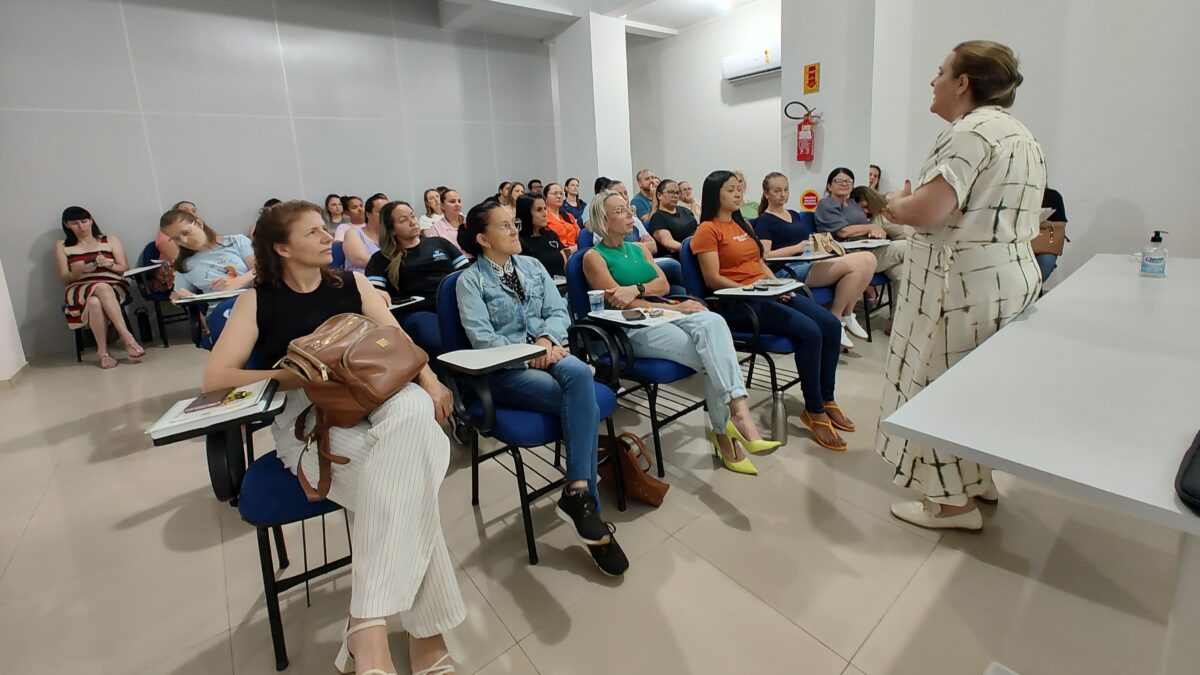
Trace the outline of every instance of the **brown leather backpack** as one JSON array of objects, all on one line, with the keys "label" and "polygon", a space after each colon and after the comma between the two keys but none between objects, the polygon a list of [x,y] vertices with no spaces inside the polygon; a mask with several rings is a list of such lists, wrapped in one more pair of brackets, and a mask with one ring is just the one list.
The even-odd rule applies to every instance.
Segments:
[{"label": "brown leather backpack", "polygon": [[[330,448],[329,427],[352,427],[415,379],[428,362],[428,356],[398,327],[382,326],[362,314],[344,313],[328,319],[312,333],[291,341],[286,355],[275,365],[297,374],[303,381],[303,388],[312,405],[298,416],[295,428],[296,439],[307,441],[305,451],[316,441],[319,455],[319,474],[317,488],[313,488],[303,473],[302,464],[298,464],[297,474],[306,495],[311,502],[327,498],[331,483],[331,463],[347,464],[350,458],[333,454]],[[311,434],[304,434],[308,412],[316,407],[316,426]]]}]

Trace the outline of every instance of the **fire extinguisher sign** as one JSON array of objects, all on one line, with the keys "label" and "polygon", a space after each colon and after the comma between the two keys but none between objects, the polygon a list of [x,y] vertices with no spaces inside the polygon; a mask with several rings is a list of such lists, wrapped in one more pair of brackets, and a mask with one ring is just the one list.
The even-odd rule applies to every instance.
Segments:
[{"label": "fire extinguisher sign", "polygon": [[804,94],[811,94],[820,92],[820,62],[804,65]]}]

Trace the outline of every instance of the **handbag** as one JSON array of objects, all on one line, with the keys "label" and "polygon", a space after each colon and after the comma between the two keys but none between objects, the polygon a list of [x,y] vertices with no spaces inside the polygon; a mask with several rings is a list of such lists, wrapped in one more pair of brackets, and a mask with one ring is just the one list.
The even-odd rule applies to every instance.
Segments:
[{"label": "handbag", "polygon": [[[349,458],[333,454],[330,447],[329,427],[352,427],[414,380],[428,362],[428,356],[398,327],[381,325],[360,314],[343,313],[326,320],[311,334],[291,340],[286,354],[275,366],[299,375],[304,390],[311,403],[297,418],[294,432],[297,439],[305,442],[305,452],[316,442],[319,458],[318,486],[313,487],[304,474],[301,462],[297,467],[297,476],[309,501],[320,501],[327,497],[331,484],[331,464],[348,464]],[[316,425],[311,433],[305,434],[307,414],[316,408]]]},{"label": "handbag", "polygon": [[1177,494],[1182,502],[1200,516],[1200,434],[1199,432],[1186,452],[1176,476],[1175,487]]},{"label": "handbag", "polygon": [[1040,224],[1039,234],[1031,243],[1034,254],[1052,254],[1056,256],[1063,256],[1064,245],[1068,240],[1065,234],[1066,224],[1047,221]]},{"label": "handbag", "polygon": [[843,256],[846,252],[844,247],[829,233],[813,233],[810,238],[810,250],[815,254],[828,254],[836,256]]},{"label": "handbag", "polygon": [[[644,503],[657,507],[662,504],[670,485],[650,474],[654,463],[641,439],[633,433],[625,432],[614,438],[607,435],[599,435],[599,445],[602,450],[601,460],[616,451],[616,461],[620,462],[625,494]],[[615,485],[614,467],[612,461],[599,466],[598,472],[602,479],[611,485]]]}]

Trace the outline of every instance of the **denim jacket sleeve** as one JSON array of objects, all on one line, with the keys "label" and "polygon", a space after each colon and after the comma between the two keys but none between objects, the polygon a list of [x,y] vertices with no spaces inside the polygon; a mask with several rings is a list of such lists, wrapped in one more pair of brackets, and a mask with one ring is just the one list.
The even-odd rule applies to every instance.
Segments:
[{"label": "denim jacket sleeve", "polygon": [[509,344],[493,327],[483,296],[480,276],[467,269],[456,281],[458,309],[465,333],[474,348],[490,348]]},{"label": "denim jacket sleeve", "polygon": [[541,316],[530,322],[530,334],[537,336],[545,334],[551,336],[561,345],[566,345],[567,331],[570,325],[570,319],[566,302],[560,294],[552,277],[539,262],[534,268],[539,274],[538,278],[543,288],[543,303]]}]

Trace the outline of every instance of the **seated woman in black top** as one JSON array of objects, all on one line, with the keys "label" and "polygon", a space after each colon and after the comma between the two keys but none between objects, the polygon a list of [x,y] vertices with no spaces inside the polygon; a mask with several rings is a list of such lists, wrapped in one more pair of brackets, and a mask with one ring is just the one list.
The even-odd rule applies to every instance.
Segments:
[{"label": "seated woman in black top", "polygon": [[535,258],[544,266],[551,276],[565,276],[565,264],[568,256],[566,247],[555,232],[547,227],[547,208],[543,196],[530,193],[521,196],[516,202],[516,216],[520,229],[521,254]]},{"label": "seated woman in black top", "polygon": [[420,221],[409,204],[402,201],[391,201],[383,207],[380,217],[380,250],[373,255],[367,264],[364,274],[371,283],[398,301],[415,296],[424,298],[417,303],[398,308],[394,313],[402,328],[413,338],[414,342],[433,357],[441,352],[441,342],[436,313],[436,299],[438,288],[443,278],[458,268],[466,266],[470,262],[454,244],[439,236],[421,237]]},{"label": "seated woman in black top", "polygon": [[677,258],[683,241],[695,233],[698,223],[691,210],[680,204],[681,192],[678,182],[669,179],[663,179],[656,188],[658,208],[651,217],[648,224],[648,230],[661,249],[671,256]]},{"label": "seated woman in black top", "polygon": [[[394,672],[388,645],[386,617],[396,615],[409,634],[411,667],[413,672],[439,665],[449,669],[451,660],[441,633],[465,620],[466,612],[439,521],[438,492],[449,462],[449,443],[439,424],[451,412],[451,397],[427,366],[417,378],[354,427],[330,429],[332,452],[351,458],[349,463],[334,467],[329,498],[355,513],[352,542],[355,555],[350,617],[336,664],[344,671],[347,659],[354,658],[359,673],[373,669]],[[271,425],[280,460],[294,473],[300,464],[308,476],[319,475],[317,452],[304,452],[304,443],[295,439],[292,426],[309,403],[294,373],[270,368],[285,352],[290,340],[307,335],[329,318],[344,312],[360,313],[383,325],[397,325],[378,293],[357,273],[330,270],[333,238],[326,232],[319,205],[296,200],[264,209],[255,227],[256,287],[240,296],[203,372],[205,392],[275,378],[288,393],[287,405]],[[258,366],[248,364],[253,354]]]}]

